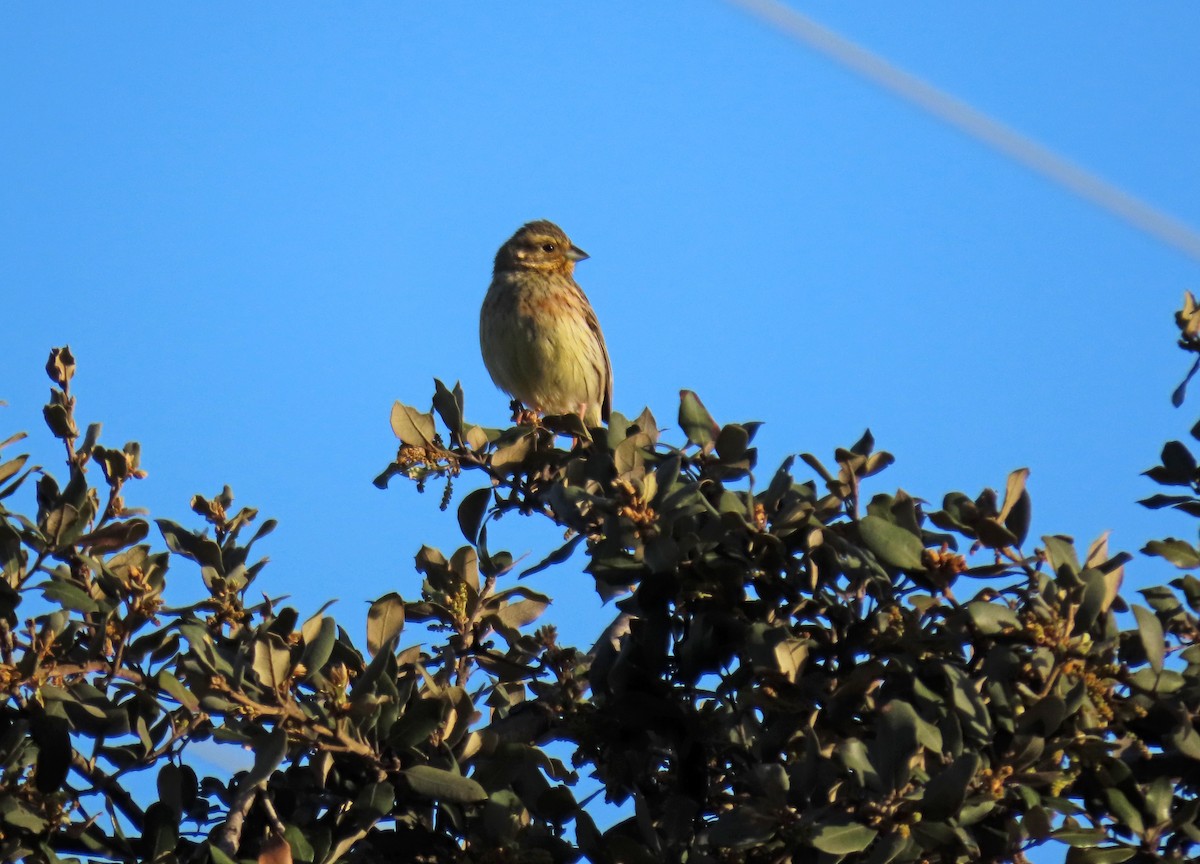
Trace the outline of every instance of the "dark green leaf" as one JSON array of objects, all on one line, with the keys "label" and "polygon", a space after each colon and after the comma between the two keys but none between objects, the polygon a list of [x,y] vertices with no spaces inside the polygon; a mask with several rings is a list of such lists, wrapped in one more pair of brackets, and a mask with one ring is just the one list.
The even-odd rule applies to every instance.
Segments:
[{"label": "dark green leaf", "polygon": [[491,487],[484,487],[473,491],[463,498],[458,507],[457,515],[459,527],[467,541],[473,545],[478,542],[479,532],[493,494]]},{"label": "dark green leaf", "polygon": [[877,830],[857,822],[826,820],[812,832],[810,843],[816,848],[824,852],[835,855],[845,855],[863,851],[868,847],[878,834]]},{"label": "dark green leaf", "polygon": [[405,618],[405,604],[399,594],[391,592],[372,603],[368,614],[367,627],[367,645],[369,654],[373,656],[399,636],[403,629]]},{"label": "dark green leaf", "polygon": [[1164,540],[1151,540],[1141,551],[1146,554],[1162,557],[1181,569],[1193,569],[1200,568],[1200,551],[1185,541],[1172,538],[1168,538]]},{"label": "dark green leaf", "polygon": [[994,636],[1007,631],[1016,631],[1021,629],[1021,622],[1016,613],[1008,606],[1002,602],[977,600],[967,603],[966,610],[972,623],[982,636]]},{"label": "dark green leaf", "polygon": [[320,619],[319,627],[311,640],[306,639],[304,650],[300,661],[306,668],[309,677],[317,673],[327,662],[333,650],[336,637],[337,625],[333,618],[324,615]]},{"label": "dark green leaf", "polygon": [[712,447],[720,429],[696,394],[689,390],[681,390],[678,420],[690,443],[696,444],[706,451]]},{"label": "dark green leaf", "polygon": [[488,796],[483,787],[476,781],[453,772],[426,765],[418,765],[399,772],[407,781],[414,792],[429,799],[462,803],[471,803],[485,800]]},{"label": "dark green leaf", "polygon": [[1155,614],[1141,606],[1134,604],[1132,608],[1137,622],[1139,638],[1152,669],[1157,673],[1162,671],[1166,648],[1162,624]]},{"label": "dark green leaf", "polygon": [[887,565],[906,570],[923,570],[922,557],[923,548],[920,538],[901,527],[883,518],[869,514],[858,522],[864,545]]},{"label": "dark green leaf", "polygon": [[1064,864],[1119,864],[1137,855],[1137,849],[1129,847],[1101,847],[1087,848],[1073,847],[1068,850]]},{"label": "dark green leaf", "polygon": [[979,770],[980,756],[974,752],[968,752],[961,755],[946,768],[934,775],[926,785],[921,806],[922,818],[937,820],[948,819],[958,813],[964,803],[969,785]]},{"label": "dark green leaf", "polygon": [[577,534],[564,544],[553,551],[537,564],[521,572],[520,579],[566,561],[583,540],[583,535]]}]

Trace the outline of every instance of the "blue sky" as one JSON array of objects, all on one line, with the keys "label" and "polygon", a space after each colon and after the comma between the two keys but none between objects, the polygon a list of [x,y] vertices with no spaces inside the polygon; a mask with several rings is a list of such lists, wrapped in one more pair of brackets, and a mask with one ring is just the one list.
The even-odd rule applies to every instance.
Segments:
[{"label": "blue sky", "polygon": [[[423,542],[451,551],[461,540],[454,518],[403,485],[382,493],[369,483],[395,452],[387,417],[393,399],[427,406],[434,376],[464,383],[470,420],[500,426],[509,401],[491,385],[478,354],[477,317],[495,249],[526,219],[553,218],[593,257],[576,272],[598,311],[615,365],[615,407],[674,423],[679,388],[696,389],[719,421],[759,420],[762,475],[793,451],[827,455],[869,427],[898,461],[874,486],[939,500],[945,491],[1002,487],[1008,470],[1029,465],[1035,533],[1071,533],[1084,542],[1109,527],[1120,549],[1169,533],[1193,537],[1189,520],[1144,511],[1133,502],[1155,490],[1137,473],[1153,464],[1164,439],[1186,435],[1196,403],[1175,412],[1167,400],[1188,362],[1174,347],[1171,315],[1185,290],[1199,288],[1197,264],[856,78],[720,0],[556,6],[274,3],[5,5],[0,9],[0,292],[6,325],[0,356],[0,430],[39,430],[47,349],[69,342],[79,359],[80,419],[104,421],[106,444],[140,440],[150,477],[128,491],[127,502],[194,525],[187,499],[231,484],[239,500],[281,520],[258,589],[293,596],[303,615],[336,596],[335,614],[355,631],[367,601],[392,590],[417,594],[411,558]],[[828,0],[795,7],[1193,225],[1200,222],[1200,6],[1094,2],[855,6]],[[549,617],[582,644],[599,628],[589,580],[573,563],[531,580],[557,598]],[[537,560],[561,534],[504,522],[509,548]],[[1170,570],[1139,560],[1127,577],[1134,588],[1172,577]],[[31,445],[41,463],[55,469],[59,452],[42,433]],[[197,576],[180,562],[173,574],[180,592]]]}]

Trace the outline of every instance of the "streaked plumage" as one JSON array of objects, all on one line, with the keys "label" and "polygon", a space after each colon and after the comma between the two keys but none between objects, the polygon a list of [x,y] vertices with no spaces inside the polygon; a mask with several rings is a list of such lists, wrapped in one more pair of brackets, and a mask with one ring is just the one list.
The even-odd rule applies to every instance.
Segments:
[{"label": "streaked plumage", "polygon": [[590,427],[609,419],[613,386],[610,360],[595,312],[573,277],[574,263],[587,258],[556,224],[542,220],[525,224],[497,252],[492,280],[481,308],[480,339],[483,360],[495,384],[528,408],[550,414],[578,413]]}]

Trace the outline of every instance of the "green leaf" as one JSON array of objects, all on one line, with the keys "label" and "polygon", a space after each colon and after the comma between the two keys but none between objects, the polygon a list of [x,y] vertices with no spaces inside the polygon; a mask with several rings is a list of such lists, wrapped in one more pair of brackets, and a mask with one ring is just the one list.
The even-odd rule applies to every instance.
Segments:
[{"label": "green leaf", "polygon": [[835,855],[844,855],[863,851],[869,846],[878,834],[877,830],[856,822],[842,822],[824,821],[810,836],[809,841],[814,847],[824,852]]},{"label": "green leaf", "polygon": [[398,637],[402,631],[405,620],[405,604],[399,594],[390,592],[372,603],[368,612],[367,629],[367,645],[369,654],[373,657],[386,645]]},{"label": "green leaf", "polygon": [[1193,569],[1200,568],[1200,551],[1185,541],[1167,537],[1165,540],[1151,540],[1141,551],[1146,554],[1164,558],[1180,569]]},{"label": "green leaf", "polygon": [[337,628],[336,621],[330,616],[321,616],[315,633],[310,640],[307,636],[308,629],[306,621],[305,634],[305,645],[300,661],[307,671],[307,677],[312,677],[325,665],[332,653],[337,635]]},{"label": "green leaf", "polygon": [[956,815],[962,807],[965,800],[969,785],[974,778],[979,768],[981,760],[976,752],[966,752],[941,771],[934,775],[926,785],[921,804],[921,811],[923,819],[944,820]]},{"label": "green leaf", "polygon": [[745,458],[750,439],[749,432],[742,426],[738,424],[727,424],[720,430],[715,442],[717,454],[722,462],[729,463],[736,462]]},{"label": "green leaf", "polygon": [[178,842],[178,819],[168,806],[160,801],[155,801],[147,808],[141,838],[141,846],[145,861],[157,861],[167,854],[174,851]]},{"label": "green leaf", "polygon": [[301,828],[291,824],[285,824],[283,836],[289,844],[293,860],[304,864],[315,861],[315,853],[313,847],[305,836]]},{"label": "green leaf", "polygon": [[159,687],[183,706],[187,710],[194,713],[199,710],[199,701],[170,671],[162,670],[156,674],[155,679]]},{"label": "green leaf", "polygon": [[1130,859],[1137,854],[1136,848],[1126,847],[1099,847],[1087,848],[1073,847],[1067,851],[1064,864],[1119,864]]},{"label": "green leaf", "polygon": [[878,710],[879,732],[869,745],[870,758],[886,788],[893,790],[901,789],[908,783],[912,772],[910,760],[919,747],[918,728],[919,716],[911,704],[902,700],[892,700]]},{"label": "green leaf", "polygon": [[472,803],[486,800],[488,796],[483,787],[476,781],[453,772],[426,765],[418,765],[399,772],[407,781],[414,792],[429,799],[462,803]]},{"label": "green leaf", "polygon": [[873,554],[886,564],[904,570],[925,570],[921,560],[924,548],[919,537],[880,516],[868,515],[860,520],[859,527],[863,542]]},{"label": "green leaf", "polygon": [[680,390],[680,403],[678,422],[685,433],[689,442],[699,446],[706,451],[712,447],[719,432],[719,428],[697,395],[692,390]]},{"label": "green leaf", "polygon": [[221,850],[215,845],[208,841],[206,841],[203,847],[208,853],[211,864],[238,864],[237,860],[231,857]]},{"label": "green leaf", "polygon": [[1147,658],[1153,670],[1157,673],[1162,672],[1166,648],[1162,623],[1154,613],[1139,605],[1134,604],[1132,608],[1138,625],[1138,635]]},{"label": "green leaf", "polygon": [[1007,631],[1015,631],[1020,630],[1022,625],[1018,616],[1011,608],[1004,603],[979,600],[975,600],[968,603],[965,608],[972,623],[982,636],[995,636]]},{"label": "green leaf", "polygon": [[474,490],[464,497],[460,503],[457,512],[458,524],[466,540],[473,545],[478,544],[479,532],[493,495],[491,486]]},{"label": "green leaf", "polygon": [[1059,535],[1042,536],[1045,551],[1053,570],[1058,573],[1064,566],[1071,575],[1077,575],[1080,568],[1073,542],[1071,538]]},{"label": "green leaf", "polygon": [[721,814],[708,830],[708,841],[717,848],[743,849],[760,846],[770,840],[778,830],[774,820],[765,814],[759,812],[746,805],[742,805]]},{"label": "green leaf", "polygon": [[99,608],[99,603],[77,584],[60,579],[54,579],[43,583],[38,586],[46,600],[57,604],[64,608],[85,613],[96,612]]},{"label": "green leaf", "polygon": [[46,820],[31,810],[25,803],[10,795],[0,797],[0,821],[17,828],[22,828],[38,834],[46,830],[47,825]]},{"label": "green leaf", "polygon": [[519,578],[524,578],[535,573],[540,572],[567,560],[584,539],[583,535],[577,534],[561,546],[551,552],[543,560],[521,572]]},{"label": "green leaf", "polygon": [[287,753],[288,744],[287,731],[282,727],[275,727],[269,732],[257,737],[254,748],[255,756],[253,766],[240,782],[248,786],[255,785],[266,780],[282,763]]}]

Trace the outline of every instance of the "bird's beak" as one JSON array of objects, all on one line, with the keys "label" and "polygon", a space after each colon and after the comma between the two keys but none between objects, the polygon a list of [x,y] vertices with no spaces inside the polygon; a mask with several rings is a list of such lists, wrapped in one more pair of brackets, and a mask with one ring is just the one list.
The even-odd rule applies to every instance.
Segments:
[{"label": "bird's beak", "polygon": [[586,259],[590,257],[586,252],[572,245],[566,254],[569,259],[574,262],[578,262]]}]

